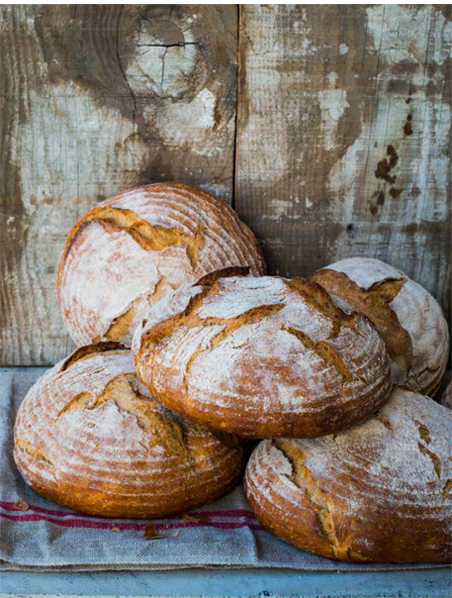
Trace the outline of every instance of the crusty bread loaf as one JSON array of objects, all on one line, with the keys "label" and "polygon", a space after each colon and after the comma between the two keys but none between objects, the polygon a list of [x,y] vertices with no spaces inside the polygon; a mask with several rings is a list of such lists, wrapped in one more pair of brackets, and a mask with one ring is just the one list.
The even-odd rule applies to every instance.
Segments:
[{"label": "crusty bread loaf", "polygon": [[442,404],[450,409],[452,409],[452,382],[450,382],[446,388],[442,396],[441,401]]},{"label": "crusty bread loaf", "polygon": [[161,517],[203,504],[224,494],[239,481],[244,465],[244,450],[237,438],[226,434],[218,435],[196,424],[190,423],[173,414],[152,399],[136,378],[130,352],[112,342],[80,348],[68,358],[47,372],[30,390],[20,407],[15,426],[15,459],[22,476],[36,492],[60,505],[91,514],[114,517],[146,518]]},{"label": "crusty bread loaf", "polygon": [[344,314],[320,286],[301,279],[290,280],[277,277],[235,277],[232,269],[207,275],[198,284],[185,286],[152,307],[146,321],[137,328],[132,347],[138,376],[156,398],[168,407],[199,422],[246,437],[265,438],[285,435],[294,437],[315,436],[334,432],[365,420],[388,398],[391,387],[390,367],[384,344],[368,319],[359,314]]},{"label": "crusty bread loaf", "polygon": [[420,285],[408,278],[402,271],[376,259],[362,258],[357,257],[342,260],[316,272],[310,279],[320,284],[331,294],[347,302],[352,308],[360,311],[372,320],[385,342],[393,365],[394,381],[399,384],[407,384],[416,391],[432,396],[438,389],[446,367],[449,349],[449,337],[447,323],[438,302]]},{"label": "crusty bread loaf", "polygon": [[445,416],[445,408],[428,398],[403,388],[395,388],[390,399],[375,416],[363,424],[342,433],[315,439],[291,440],[287,439],[267,440],[260,443],[250,458],[245,475],[245,490],[251,506],[257,518],[269,531],[300,548],[325,557],[348,561],[407,562],[450,562],[452,523],[452,419]]},{"label": "crusty bread loaf", "polygon": [[102,341],[119,341],[129,346],[135,328],[151,305],[166,293],[188,282],[194,282],[208,272],[228,266],[249,266],[253,275],[264,274],[265,268],[261,250],[252,232],[238,219],[237,215],[228,205],[211,194],[192,185],[177,183],[160,183],[126,191],[98,204],[81,218],[70,232],[60,259],[58,278],[58,296],[66,326],[77,346]]}]

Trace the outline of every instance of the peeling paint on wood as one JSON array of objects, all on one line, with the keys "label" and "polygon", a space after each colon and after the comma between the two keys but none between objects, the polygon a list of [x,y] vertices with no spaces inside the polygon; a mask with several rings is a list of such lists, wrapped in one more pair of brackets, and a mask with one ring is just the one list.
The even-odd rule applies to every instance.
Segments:
[{"label": "peeling paint on wood", "polygon": [[271,272],[283,275],[307,275],[323,265],[351,255],[377,257],[403,269],[435,295],[450,316],[451,191],[450,182],[451,53],[452,25],[450,7],[390,5],[367,6],[299,5],[250,5],[241,7],[239,45],[239,92],[236,171],[236,209],[264,242]]},{"label": "peeling paint on wood", "polygon": [[235,7],[120,5],[5,6],[1,7],[0,58],[1,145],[0,192],[2,263],[0,362],[5,365],[51,364],[65,356],[71,348],[59,311],[56,296],[56,264],[66,236],[78,217],[96,202],[127,188],[160,180],[179,180],[197,183],[231,201],[232,195],[236,86],[237,11]]},{"label": "peeling paint on wood", "polygon": [[271,274],[308,275],[321,266],[351,255],[377,257],[401,268],[435,295],[450,318],[451,190],[451,7],[443,5],[242,5],[238,14],[236,5],[25,5],[1,7],[0,52],[0,142],[1,290],[0,363],[7,365],[50,364],[62,358],[71,348],[57,307],[55,284],[57,259],[68,230],[90,205],[123,189],[150,181],[176,179],[198,183],[231,202],[235,187],[235,207],[264,244]]}]

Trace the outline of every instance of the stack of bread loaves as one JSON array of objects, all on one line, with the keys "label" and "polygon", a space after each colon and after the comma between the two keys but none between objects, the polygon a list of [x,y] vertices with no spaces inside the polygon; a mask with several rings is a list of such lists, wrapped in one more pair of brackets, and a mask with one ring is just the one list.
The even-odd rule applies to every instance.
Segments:
[{"label": "stack of bread loaves", "polygon": [[377,260],[349,258],[317,272],[309,280],[265,276],[265,265],[255,237],[228,206],[210,194],[189,184],[154,184],[122,193],[92,208],[70,232],[59,264],[58,293],[65,323],[79,349],[48,372],[31,388],[17,413],[14,456],[24,479],[40,494],[64,506],[100,516],[154,518],[185,511],[223,495],[241,479],[247,456],[245,438],[260,439],[245,468],[245,491],[256,517],[268,530],[296,546],[322,556],[349,561],[446,562],[451,558],[452,504],[452,419],[448,410],[429,397],[439,388],[446,366],[449,342],[447,325],[435,299],[402,272]]}]

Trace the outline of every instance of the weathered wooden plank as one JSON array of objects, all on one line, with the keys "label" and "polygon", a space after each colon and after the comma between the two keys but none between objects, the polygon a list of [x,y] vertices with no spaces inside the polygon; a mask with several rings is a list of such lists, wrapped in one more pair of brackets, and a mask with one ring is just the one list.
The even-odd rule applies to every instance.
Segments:
[{"label": "weathered wooden plank", "polygon": [[56,296],[56,264],[66,235],[80,214],[95,202],[126,188],[157,180],[179,180],[197,182],[229,201],[232,194],[236,91],[237,10],[235,6],[71,5],[2,6],[0,29],[0,78],[1,126],[0,140],[1,280],[1,304],[0,363],[4,365],[50,364],[68,354],[71,344],[61,322]]},{"label": "weathered wooden plank", "polygon": [[236,168],[236,209],[264,242],[271,272],[283,275],[307,275],[332,261],[354,255],[377,257],[401,268],[431,291],[441,302],[450,317],[451,190],[450,173],[451,73],[451,14],[449,6],[404,5],[352,6],[327,5],[291,6],[246,5],[241,7],[239,31],[239,95]]}]

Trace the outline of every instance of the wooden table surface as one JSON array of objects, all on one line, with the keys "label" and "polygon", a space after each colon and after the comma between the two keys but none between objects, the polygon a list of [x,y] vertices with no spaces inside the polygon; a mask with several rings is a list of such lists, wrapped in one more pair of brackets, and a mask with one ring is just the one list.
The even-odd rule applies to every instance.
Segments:
[{"label": "wooden table surface", "polygon": [[103,596],[110,598],[121,596],[146,596],[150,598],[174,596],[180,597],[236,597],[275,598],[291,597],[302,598],[370,598],[393,597],[427,598],[451,598],[452,573],[446,569],[425,571],[363,573],[305,572],[286,570],[192,570],[149,572],[59,573],[3,573],[0,579],[0,598],[38,598],[43,595],[47,598],[54,598]]},{"label": "wooden table surface", "polygon": [[0,122],[1,304],[0,365],[49,365],[65,356],[73,346],[62,324],[56,297],[56,264],[66,235],[79,216],[96,202],[126,188],[161,180],[192,181],[214,192],[234,206],[264,246],[271,274],[304,276],[337,259],[353,255],[378,257],[400,267],[437,297],[450,317],[451,189],[450,172],[451,74],[451,7],[444,5],[245,5],[2,5],[0,28]]}]

